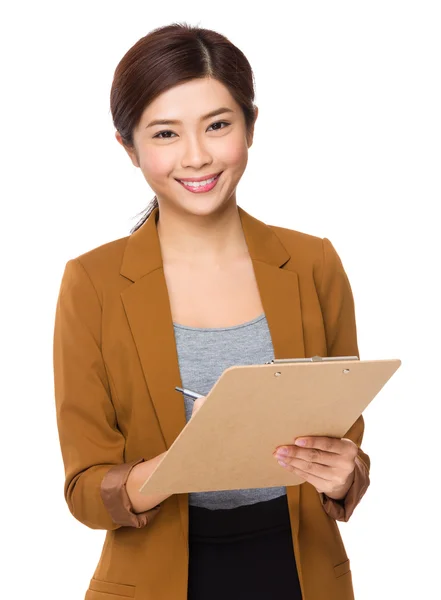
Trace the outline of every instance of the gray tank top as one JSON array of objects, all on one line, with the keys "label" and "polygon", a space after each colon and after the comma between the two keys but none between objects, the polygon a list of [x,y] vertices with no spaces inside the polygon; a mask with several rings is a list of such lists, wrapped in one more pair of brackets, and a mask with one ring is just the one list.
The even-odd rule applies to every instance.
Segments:
[{"label": "gray tank top", "polygon": [[[207,395],[224,370],[229,367],[237,365],[263,364],[274,359],[273,347],[265,313],[256,318],[240,325],[222,328],[196,328],[174,323],[174,330],[181,378],[183,387],[193,390],[203,395]],[[275,487],[189,493],[189,504],[213,510],[218,509],[229,509],[244,505],[270,500],[286,494],[286,487]],[[184,395],[186,422],[190,419],[194,400]]]}]

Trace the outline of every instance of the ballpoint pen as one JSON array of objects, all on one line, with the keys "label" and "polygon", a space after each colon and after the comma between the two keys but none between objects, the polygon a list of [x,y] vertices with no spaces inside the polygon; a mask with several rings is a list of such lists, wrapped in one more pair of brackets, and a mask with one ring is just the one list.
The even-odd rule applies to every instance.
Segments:
[{"label": "ballpoint pen", "polygon": [[194,400],[198,399],[199,398],[204,397],[204,395],[198,393],[190,390],[186,388],[181,388],[176,386],[175,389],[176,390],[190,397]]}]

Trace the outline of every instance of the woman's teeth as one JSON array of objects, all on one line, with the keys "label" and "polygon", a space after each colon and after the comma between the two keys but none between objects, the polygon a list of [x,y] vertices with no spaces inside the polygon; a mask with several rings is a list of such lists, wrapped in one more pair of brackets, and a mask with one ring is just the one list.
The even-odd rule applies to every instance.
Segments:
[{"label": "woman's teeth", "polygon": [[216,176],[212,178],[204,181],[198,182],[192,182],[185,181],[180,182],[187,186],[194,187],[200,187],[206,185],[207,185],[215,180],[217,176]]}]

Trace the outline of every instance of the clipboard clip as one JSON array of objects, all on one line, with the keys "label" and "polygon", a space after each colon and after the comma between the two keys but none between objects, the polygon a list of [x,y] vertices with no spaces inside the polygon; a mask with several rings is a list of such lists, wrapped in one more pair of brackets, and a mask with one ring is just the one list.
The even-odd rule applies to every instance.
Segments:
[{"label": "clipboard clip", "polygon": [[331,362],[338,361],[359,360],[359,356],[346,356],[332,357],[328,357],[312,356],[314,357],[302,358],[296,358],[274,359],[271,361],[264,363],[268,365],[273,364],[293,363],[314,362]]}]

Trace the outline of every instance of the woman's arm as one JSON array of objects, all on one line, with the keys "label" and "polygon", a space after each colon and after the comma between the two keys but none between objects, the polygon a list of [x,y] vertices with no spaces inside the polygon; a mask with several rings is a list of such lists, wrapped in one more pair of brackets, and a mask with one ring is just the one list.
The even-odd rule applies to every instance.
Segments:
[{"label": "woman's arm", "polygon": [[[167,453],[166,451],[150,460],[137,465],[129,472],[126,486],[128,497],[132,505],[135,512],[142,512],[154,508],[170,496],[171,494],[164,495],[156,494],[147,496],[139,493],[139,489],[142,484],[151,474]],[[193,403],[191,419],[206,400],[206,396],[202,396]]]},{"label": "woman's arm", "polygon": [[[359,356],[353,295],[349,281],[341,261],[334,247],[328,239],[324,238],[322,242],[322,256],[316,268],[316,282],[318,294],[322,311],[326,337],[328,356]],[[361,448],[364,431],[364,419],[362,414],[343,437],[350,439],[359,447],[354,474],[354,480],[346,496],[339,500],[331,498],[321,493],[320,497],[324,510],[333,518],[340,521],[348,521],[355,508],[365,493],[369,485],[370,458]]]},{"label": "woman's arm", "polygon": [[150,460],[137,464],[129,473],[126,486],[128,496],[135,513],[141,513],[153,509],[173,494],[156,494],[144,495],[139,492],[140,487],[156,468],[167,452],[165,452]]},{"label": "woman's arm", "polygon": [[[74,517],[92,529],[114,530],[124,526],[142,527],[150,523],[160,509],[156,507],[136,515],[126,491],[125,480],[134,466],[145,459],[141,458],[125,464],[125,439],[118,428],[106,370],[101,351],[101,333],[102,311],[100,300],[89,276],[79,259],[67,261],[61,284],[56,309],[53,346],[54,386],[58,432],[65,471],[64,495],[69,508]],[[147,469],[150,461],[146,461],[143,469]]]}]

